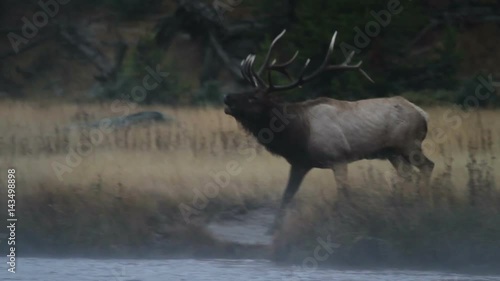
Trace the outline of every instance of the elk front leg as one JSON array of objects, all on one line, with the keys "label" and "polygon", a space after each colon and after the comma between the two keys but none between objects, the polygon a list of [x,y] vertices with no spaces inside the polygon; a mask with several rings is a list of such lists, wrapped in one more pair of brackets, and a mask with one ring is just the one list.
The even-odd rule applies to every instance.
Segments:
[{"label": "elk front leg", "polygon": [[296,166],[292,165],[290,171],[288,182],[282,198],[281,205],[276,216],[272,227],[269,232],[272,233],[280,227],[285,214],[286,208],[290,202],[297,191],[305,176],[311,168],[300,167],[302,166]]},{"label": "elk front leg", "polygon": [[392,155],[388,157],[388,159],[395,169],[399,177],[407,181],[411,181],[411,177],[413,172],[413,169],[408,157],[404,155]]}]

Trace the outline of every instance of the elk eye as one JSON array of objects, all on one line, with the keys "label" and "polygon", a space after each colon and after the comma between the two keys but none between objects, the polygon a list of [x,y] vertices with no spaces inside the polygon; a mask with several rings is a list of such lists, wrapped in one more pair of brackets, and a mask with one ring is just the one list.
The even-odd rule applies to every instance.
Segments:
[{"label": "elk eye", "polygon": [[257,101],[258,100],[254,97],[249,97],[248,100],[250,103],[253,103]]}]

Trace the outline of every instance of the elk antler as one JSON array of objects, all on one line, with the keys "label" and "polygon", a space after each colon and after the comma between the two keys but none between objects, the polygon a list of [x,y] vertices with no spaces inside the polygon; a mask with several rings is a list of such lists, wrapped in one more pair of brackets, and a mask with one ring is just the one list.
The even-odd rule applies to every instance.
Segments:
[{"label": "elk antler", "polygon": [[242,74],[245,79],[256,87],[261,87],[268,88],[268,87],[264,80],[260,76],[263,71],[269,67],[270,67],[269,62],[272,51],[275,45],[279,40],[285,33],[287,29],[285,29],[279,34],[275,38],[271,43],[262,65],[256,73],[253,69],[253,65],[255,58],[255,54],[249,54],[246,59],[241,62],[241,68]]},{"label": "elk antler", "polygon": [[[269,63],[272,50],[279,39],[285,34],[286,30],[283,30],[271,43],[262,65],[256,73],[252,67],[256,56],[253,54],[249,54],[246,59],[242,61],[241,66],[242,76],[256,87],[265,89],[267,93],[287,90],[302,86],[305,83],[315,78],[320,74],[327,71],[338,70],[347,70],[358,69],[363,76],[373,83],[374,83],[367,73],[360,68],[362,61],[361,61],[351,66],[349,63],[356,52],[352,51],[343,63],[336,65],[329,65],[328,62],[333,51],[337,32],[333,34],[328,50],[324,59],[319,68],[309,75],[304,76],[311,59],[307,59],[302,68],[297,79],[288,85],[275,86],[272,81],[272,71],[276,71],[284,74],[291,80],[290,76],[286,69],[289,65],[293,63],[297,57],[299,52],[297,50],[293,57],[284,63],[276,64],[276,59]],[[268,84],[260,77],[261,73],[267,69]]]}]

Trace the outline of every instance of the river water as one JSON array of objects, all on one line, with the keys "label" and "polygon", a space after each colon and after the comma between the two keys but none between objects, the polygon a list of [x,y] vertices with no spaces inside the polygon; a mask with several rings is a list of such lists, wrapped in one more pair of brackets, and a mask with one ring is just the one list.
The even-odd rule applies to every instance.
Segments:
[{"label": "river water", "polygon": [[500,281],[500,276],[486,276],[459,274],[429,271],[390,270],[358,270],[320,269],[304,269],[299,266],[282,266],[266,260],[221,260],[173,259],[157,260],[123,259],[119,260],[75,259],[21,258],[17,261],[16,273],[9,273],[5,267],[0,275],[0,280],[51,281],[177,281],[194,281],[198,280],[209,281],[220,281],[224,280],[237,281],[249,280],[256,281],[266,280],[275,281],[285,280],[298,281],[326,280],[345,281],[372,281],[376,280],[395,281],[431,280],[435,281],[496,280]]}]

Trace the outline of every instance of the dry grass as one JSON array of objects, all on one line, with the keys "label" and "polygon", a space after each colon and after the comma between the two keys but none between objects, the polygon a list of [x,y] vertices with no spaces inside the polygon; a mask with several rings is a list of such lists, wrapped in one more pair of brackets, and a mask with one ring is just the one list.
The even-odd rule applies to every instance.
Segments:
[{"label": "dry grass", "polygon": [[[72,105],[3,102],[0,106],[2,117],[0,143],[0,171],[12,167],[17,168],[19,217],[24,221],[22,231],[35,249],[59,248],[120,249],[124,246],[143,246],[160,234],[171,235],[172,229],[185,224],[179,210],[179,204],[183,203],[196,208],[193,202],[197,191],[205,192],[206,184],[215,182],[210,174],[226,170],[226,164],[236,162],[239,172],[230,177],[228,185],[218,189],[218,193],[193,217],[204,217],[216,211],[234,208],[254,208],[275,203],[280,197],[287,178],[288,166],[285,160],[271,156],[250,137],[244,134],[232,118],[225,116],[221,109],[199,108],[137,107],[130,111],[157,110],[176,118],[177,122],[170,124],[161,123],[145,126],[101,132],[102,139],[92,142],[88,130],[74,131],[65,129],[70,124],[92,121],[115,115],[110,104]],[[500,111],[452,112],[450,108],[430,108],[430,131],[425,153],[436,163],[432,186],[427,187],[426,199],[419,197],[415,183],[399,183],[393,169],[386,161],[360,161],[349,165],[349,177],[355,196],[354,205],[346,205],[336,200],[336,190],[332,172],[328,170],[315,170],[308,175],[297,196],[294,211],[289,213],[284,233],[279,234],[278,248],[285,248],[292,244],[305,246],[306,236],[313,240],[318,234],[333,233],[337,239],[351,245],[361,237],[380,237],[404,244],[405,227],[423,227],[423,216],[434,213],[447,214],[470,207],[482,211],[489,210],[490,218],[497,218],[500,211],[498,193],[495,184],[500,178],[500,166],[494,156],[500,152]],[[72,167],[68,161],[71,150],[89,151]],[[54,170],[54,162],[71,168],[59,178]],[[400,224],[409,220],[415,225]],[[6,172],[0,178],[5,182]],[[451,218],[443,216],[443,222]],[[187,246],[193,241],[184,241]]]}]

